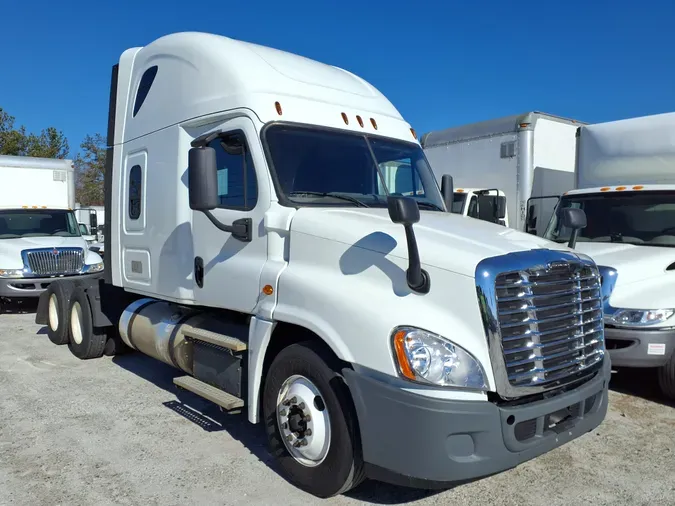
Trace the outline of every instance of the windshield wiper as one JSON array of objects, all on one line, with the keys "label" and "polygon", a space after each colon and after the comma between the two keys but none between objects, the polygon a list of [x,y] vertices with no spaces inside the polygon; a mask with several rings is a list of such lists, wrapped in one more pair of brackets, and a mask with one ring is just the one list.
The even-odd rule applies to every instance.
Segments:
[{"label": "windshield wiper", "polygon": [[418,206],[422,207],[423,206],[443,212],[443,209],[437,205],[433,203],[429,202],[418,201]]},{"label": "windshield wiper", "polygon": [[300,191],[295,191],[287,194],[288,197],[295,196],[299,196],[306,195],[310,196],[327,197],[348,201],[353,203],[360,207],[364,207],[368,208],[369,206],[363,202],[354,197],[337,193],[331,192]]}]

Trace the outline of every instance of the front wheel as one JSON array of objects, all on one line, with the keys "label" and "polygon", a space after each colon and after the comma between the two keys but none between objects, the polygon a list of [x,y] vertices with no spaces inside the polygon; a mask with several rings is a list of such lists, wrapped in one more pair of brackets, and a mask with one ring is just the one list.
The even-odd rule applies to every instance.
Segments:
[{"label": "front wheel", "polygon": [[675,353],[672,353],[668,362],[658,370],[658,379],[660,388],[664,395],[671,400],[675,400]]},{"label": "front wheel", "polygon": [[263,394],[263,411],[271,452],[275,456],[289,481],[305,491],[322,498],[329,497],[343,493],[359,484],[364,478],[360,443],[355,412],[346,385],[334,368],[328,367],[333,361],[329,355],[310,343],[293,344],[281,351],[274,359],[267,374]]}]

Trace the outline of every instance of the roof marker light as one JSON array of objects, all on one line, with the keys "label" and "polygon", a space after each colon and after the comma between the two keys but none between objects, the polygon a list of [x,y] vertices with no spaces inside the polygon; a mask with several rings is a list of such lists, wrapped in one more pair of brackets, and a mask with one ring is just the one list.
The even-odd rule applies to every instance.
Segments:
[{"label": "roof marker light", "polygon": [[342,112],[341,115],[344,122],[347,126],[349,123],[349,121],[347,116],[346,113]]},{"label": "roof marker light", "polygon": [[358,122],[361,127],[364,127],[364,123],[362,119],[358,114],[356,117]]},{"label": "roof marker light", "polygon": [[282,108],[280,102],[276,101],[275,103],[275,107],[278,114],[278,115],[282,115]]},{"label": "roof marker light", "polygon": [[617,187],[616,188],[617,191],[622,191],[626,189],[626,186],[619,186]]},{"label": "roof marker light", "polygon": [[417,139],[417,136],[415,130],[412,128],[410,128],[411,133],[413,137],[413,138]]},{"label": "roof marker light", "polygon": [[374,129],[377,130],[378,128],[377,124],[374,118],[370,118],[370,121]]},{"label": "roof marker light", "polygon": [[641,190],[645,187],[642,185],[637,185],[632,187],[633,190]]},{"label": "roof marker light", "polygon": [[610,190],[610,187],[603,187],[599,190],[602,192],[605,192]]},{"label": "roof marker light", "polygon": [[460,188],[458,189],[456,189],[455,192],[458,193],[463,193],[464,191],[464,189]]}]

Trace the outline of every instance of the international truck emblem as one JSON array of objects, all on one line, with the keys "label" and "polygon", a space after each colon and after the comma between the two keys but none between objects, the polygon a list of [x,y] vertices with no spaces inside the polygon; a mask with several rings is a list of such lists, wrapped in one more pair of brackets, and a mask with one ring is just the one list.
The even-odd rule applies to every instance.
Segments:
[{"label": "international truck emblem", "polygon": [[52,253],[54,256],[58,256],[59,254],[59,252],[57,248],[53,248]]}]

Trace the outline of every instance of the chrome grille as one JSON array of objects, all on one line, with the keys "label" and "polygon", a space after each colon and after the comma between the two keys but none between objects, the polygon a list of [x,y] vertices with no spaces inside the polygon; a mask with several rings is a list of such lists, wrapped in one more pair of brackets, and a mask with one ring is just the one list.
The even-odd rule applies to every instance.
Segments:
[{"label": "chrome grille", "polygon": [[596,267],[588,264],[560,262],[543,268],[537,268],[500,274],[495,280],[495,290],[498,318],[507,377],[510,384],[514,386],[541,384],[562,379],[597,364],[604,357],[604,338],[600,278]]},{"label": "chrome grille", "polygon": [[589,376],[602,365],[605,354],[601,281],[596,264],[587,256],[577,252],[541,249],[510,253],[485,259],[478,263],[475,274],[477,293],[497,392],[502,398],[511,399],[543,392]]},{"label": "chrome grille", "polygon": [[43,248],[23,251],[24,262],[27,268],[35,275],[45,276],[68,275],[78,274],[83,269],[84,263],[84,252],[82,248]]}]

